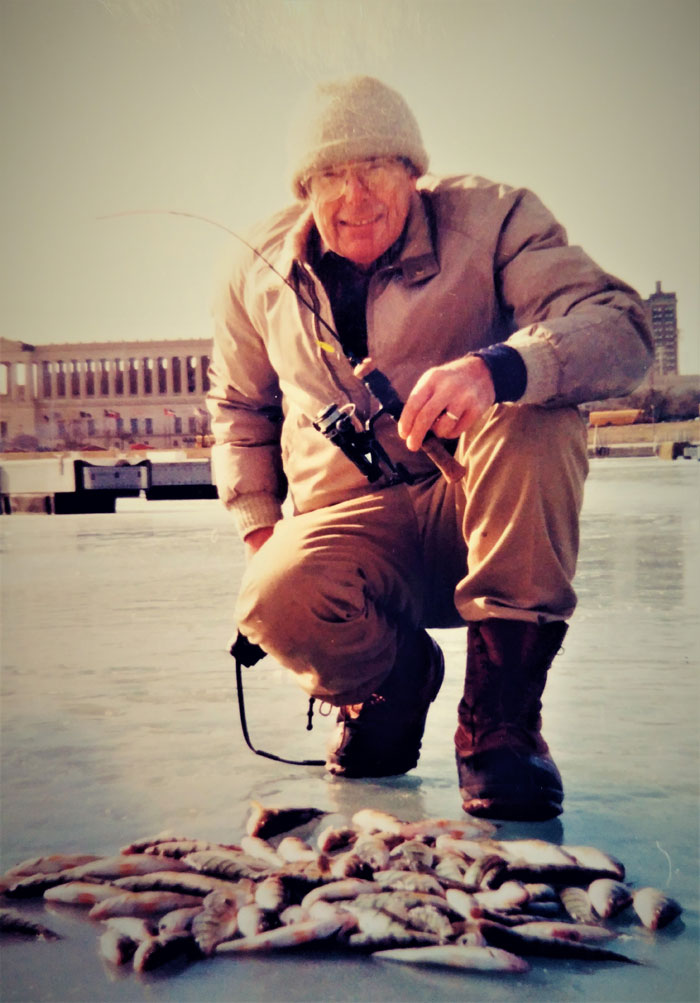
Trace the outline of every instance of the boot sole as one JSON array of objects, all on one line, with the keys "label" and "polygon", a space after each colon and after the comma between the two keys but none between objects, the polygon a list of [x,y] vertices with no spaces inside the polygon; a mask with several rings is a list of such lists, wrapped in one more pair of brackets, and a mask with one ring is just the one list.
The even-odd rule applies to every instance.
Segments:
[{"label": "boot sole", "polygon": [[508,799],[502,800],[495,798],[464,798],[462,806],[464,811],[468,814],[483,818],[507,821],[546,821],[561,815],[563,808],[561,802],[557,803],[556,800],[540,802],[516,802]]},{"label": "boot sole", "polygon": [[506,749],[495,749],[488,752],[477,753],[463,758],[457,751],[457,763],[463,807],[466,812],[480,817],[522,821],[539,821],[553,818],[561,814],[564,794],[559,771],[550,756],[519,753]]}]

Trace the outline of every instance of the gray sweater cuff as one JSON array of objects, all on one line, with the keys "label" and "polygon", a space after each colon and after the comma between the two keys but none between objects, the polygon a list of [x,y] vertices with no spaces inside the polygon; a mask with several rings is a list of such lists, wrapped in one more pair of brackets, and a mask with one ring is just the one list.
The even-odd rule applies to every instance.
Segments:
[{"label": "gray sweater cuff", "polygon": [[281,505],[275,496],[263,492],[238,495],[230,504],[228,509],[233,515],[240,537],[244,538],[250,533],[257,529],[272,526],[282,518]]}]

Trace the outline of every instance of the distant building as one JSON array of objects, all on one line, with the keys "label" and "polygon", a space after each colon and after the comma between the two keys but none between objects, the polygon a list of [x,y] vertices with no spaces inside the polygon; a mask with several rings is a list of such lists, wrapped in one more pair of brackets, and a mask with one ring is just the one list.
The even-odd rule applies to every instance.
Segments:
[{"label": "distant building", "polygon": [[[140,444],[156,447],[192,445],[209,431],[209,417],[203,401],[209,386],[210,339],[115,342],[68,343],[37,346],[0,337],[0,449],[53,450],[124,447]],[[645,302],[655,346],[655,364],[643,384],[681,391],[678,366],[677,294],[663,292],[659,281],[654,292]],[[627,406],[628,398],[621,398],[620,406]]]},{"label": "distant building", "polygon": [[152,341],[72,343],[38,346],[0,338],[0,448],[38,449],[109,448],[141,443],[156,447],[192,444],[209,430],[209,420],[203,401],[208,387],[210,339]]},{"label": "distant building", "polygon": [[655,292],[644,301],[648,319],[653,333],[655,360],[653,369],[655,375],[673,375],[678,373],[678,337],[677,314],[677,298],[675,293],[662,291],[661,282],[657,280]]}]

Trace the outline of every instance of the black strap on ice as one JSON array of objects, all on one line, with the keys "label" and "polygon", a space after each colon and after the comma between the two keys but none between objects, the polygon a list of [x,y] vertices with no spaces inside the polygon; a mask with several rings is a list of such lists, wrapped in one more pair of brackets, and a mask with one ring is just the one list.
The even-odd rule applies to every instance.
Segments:
[{"label": "black strap on ice", "polygon": [[[242,731],[246,744],[255,754],[276,761],[292,765],[325,766],[325,760],[295,760],[286,758],[258,749],[252,744],[248,730],[245,711],[243,688],[242,667],[252,667],[266,656],[266,652],[257,645],[253,644],[239,631],[230,649],[230,654],[234,657],[236,666],[236,681],[239,711]],[[307,730],[311,730],[311,726],[314,698],[310,698],[309,705]]]}]

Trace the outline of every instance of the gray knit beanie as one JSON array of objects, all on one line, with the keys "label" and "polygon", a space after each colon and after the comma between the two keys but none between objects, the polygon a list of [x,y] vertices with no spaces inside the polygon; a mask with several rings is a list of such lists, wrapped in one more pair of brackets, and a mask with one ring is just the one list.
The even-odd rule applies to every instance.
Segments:
[{"label": "gray knit beanie", "polygon": [[317,85],[300,108],[290,130],[289,141],[290,176],[294,193],[300,199],[306,198],[304,183],[312,172],[335,165],[378,156],[400,156],[409,159],[419,176],[427,171],[428,159],[417,123],[405,100],[394,90],[373,77],[356,76]]}]

